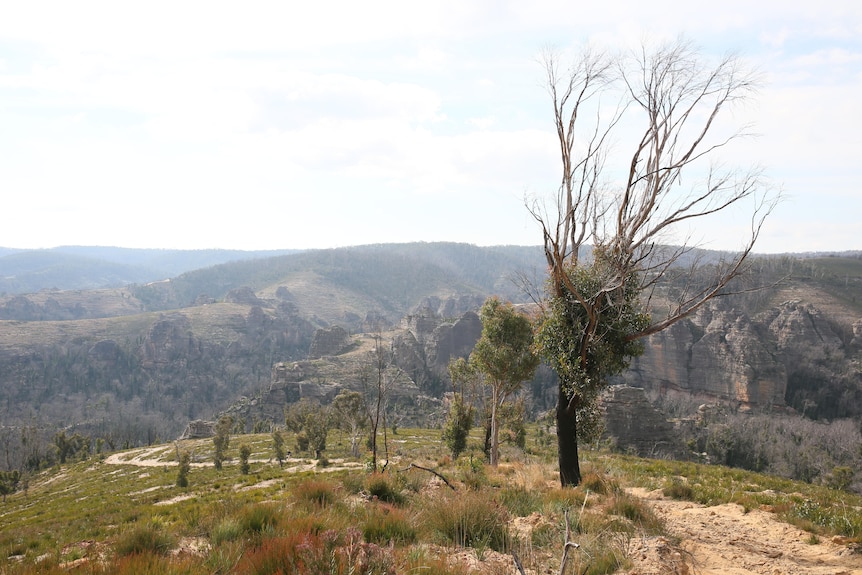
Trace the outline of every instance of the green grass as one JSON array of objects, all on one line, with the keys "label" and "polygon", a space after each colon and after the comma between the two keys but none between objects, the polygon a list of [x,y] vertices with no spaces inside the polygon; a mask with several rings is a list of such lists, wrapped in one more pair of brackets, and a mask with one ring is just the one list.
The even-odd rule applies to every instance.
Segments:
[{"label": "green grass", "polygon": [[[734,469],[683,462],[642,459],[587,450],[582,453],[583,484],[575,489],[560,489],[552,454],[535,445],[529,458],[514,455],[497,469],[485,466],[475,451],[453,462],[447,458],[438,430],[403,429],[396,435],[402,459],[382,474],[368,474],[362,467],[341,468],[350,446],[333,436],[330,466],[323,471],[314,468],[313,460],[291,460],[282,468],[270,459],[270,434],[248,435],[241,439],[252,447],[252,473],[243,477],[236,463],[237,440],[233,439],[228,462],[221,471],[193,464],[211,461],[211,441],[187,442],[181,447],[195,454],[187,488],[176,488],[175,448],[170,444],[156,450],[157,466],[114,465],[93,459],[48,470],[30,479],[28,493],[14,492],[0,511],[0,573],[9,574],[67,572],[61,566],[71,561],[103,560],[105,568],[93,573],[261,573],[277,567],[282,556],[316,565],[335,565],[334,572],[378,572],[385,567],[399,572],[450,573],[467,572],[466,565],[441,562],[438,549],[470,548],[479,556],[491,550],[503,553],[517,551],[526,566],[541,571],[558,568],[567,516],[583,552],[593,558],[589,573],[610,573],[626,566],[625,541],[664,533],[664,526],[647,504],[625,490],[632,486],[663,490],[666,496],[711,505],[735,502],[748,509],[771,509],[777,518],[809,530],[813,541],[840,535],[857,545],[862,539],[862,498],[845,492]],[[458,489],[454,492],[431,474],[416,468],[405,470],[410,461],[443,474]],[[200,542],[198,555],[172,554],[188,541]],[[531,517],[532,530],[514,529],[517,519]],[[121,460],[130,461],[140,450],[121,453]],[[482,436],[476,433],[470,437],[475,450]]]}]

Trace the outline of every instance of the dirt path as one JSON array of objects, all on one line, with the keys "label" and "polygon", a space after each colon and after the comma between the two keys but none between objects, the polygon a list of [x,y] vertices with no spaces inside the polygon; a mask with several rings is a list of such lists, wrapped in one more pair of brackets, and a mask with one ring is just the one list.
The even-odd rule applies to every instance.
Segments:
[{"label": "dirt path", "polygon": [[689,502],[665,499],[660,491],[632,490],[634,494],[647,500],[665,523],[670,534],[681,541],[678,546],[663,538],[647,539],[633,543],[631,554],[635,566],[628,573],[642,575],[665,574],[684,575],[862,575],[862,556],[839,542],[821,538],[818,543],[812,543],[811,534],[778,520],[771,512],[752,510],[746,513],[741,506],[734,504],[707,507]]},{"label": "dirt path", "polygon": [[[104,463],[111,465],[131,465],[139,467],[159,467],[178,466],[177,460],[171,458],[175,448],[171,446],[158,446],[114,453],[105,458]],[[285,462],[284,473],[293,473],[314,470],[326,472],[362,467],[362,463],[346,462],[341,459],[330,460],[330,466],[320,468],[316,459],[307,459],[287,458]],[[212,467],[214,463],[210,462],[190,462],[191,467]],[[259,459],[250,459],[249,463],[271,463],[273,460]],[[224,462],[225,465],[236,465],[239,461],[234,460]]]}]

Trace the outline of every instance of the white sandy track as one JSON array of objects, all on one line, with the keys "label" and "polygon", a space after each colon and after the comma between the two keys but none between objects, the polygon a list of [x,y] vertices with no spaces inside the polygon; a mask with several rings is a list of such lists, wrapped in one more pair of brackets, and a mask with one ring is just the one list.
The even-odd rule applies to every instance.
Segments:
[{"label": "white sandy track", "polygon": [[645,499],[664,521],[670,534],[680,540],[676,553],[656,548],[669,543],[661,538],[642,541],[632,553],[636,568],[629,572],[641,575],[663,574],[690,575],[862,575],[862,555],[852,550],[838,538],[834,540],[822,539],[813,544],[811,534],[781,521],[771,512],[756,509],[746,512],[740,505],[730,504],[707,507],[690,502],[665,499],[660,491],[648,492],[636,489],[631,492]]},{"label": "white sandy track", "polygon": [[[104,463],[111,465],[128,465],[140,467],[160,467],[177,466],[178,462],[174,459],[168,460],[163,459],[176,450],[173,446],[159,445],[161,446],[143,448],[115,453],[105,458]],[[330,465],[323,467],[318,467],[318,460],[289,458],[285,460],[287,465],[283,468],[285,473],[294,473],[306,471],[334,471],[361,467],[362,464],[355,462],[346,462],[340,459],[330,460]],[[213,462],[191,462],[191,467],[213,467]],[[272,463],[272,460],[260,459],[251,459],[249,463],[257,463],[261,464]],[[238,461],[224,461],[224,465],[236,464]]]}]

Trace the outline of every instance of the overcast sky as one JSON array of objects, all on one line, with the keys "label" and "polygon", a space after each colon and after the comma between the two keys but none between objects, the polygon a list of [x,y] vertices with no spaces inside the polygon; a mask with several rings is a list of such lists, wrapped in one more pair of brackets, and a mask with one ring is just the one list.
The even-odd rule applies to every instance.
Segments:
[{"label": "overcast sky", "polygon": [[[459,241],[481,245],[541,243],[541,235],[524,206],[524,197],[553,194],[560,173],[552,113],[536,57],[549,44],[565,50],[588,42],[614,51],[684,35],[713,58],[733,50],[762,72],[763,86],[752,103],[725,118],[733,124],[754,120],[760,137],[728,152],[727,162],[759,163],[786,196],[766,225],[756,252],[862,249],[862,3],[850,1],[599,2],[586,5],[572,0],[388,2],[111,2],[2,2],[0,16],[0,247],[34,248],[64,245],[103,245],[149,248],[318,248],[401,241]],[[740,246],[739,222],[727,220],[699,228],[706,247],[729,250]],[[616,149],[629,154],[622,138]]]}]

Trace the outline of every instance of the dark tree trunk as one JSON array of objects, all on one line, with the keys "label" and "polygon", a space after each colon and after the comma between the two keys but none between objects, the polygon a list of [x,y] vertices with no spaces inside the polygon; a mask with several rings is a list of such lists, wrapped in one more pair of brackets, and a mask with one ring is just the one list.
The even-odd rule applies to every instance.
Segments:
[{"label": "dark tree trunk", "polygon": [[562,487],[574,487],[580,484],[581,478],[579,465],[576,409],[563,389],[561,382],[559,390],[556,414],[560,479]]},{"label": "dark tree trunk", "polygon": [[492,434],[491,429],[491,418],[489,414],[486,414],[484,423],[485,429],[484,445],[483,450],[486,457],[490,462],[491,452],[491,438]]}]

